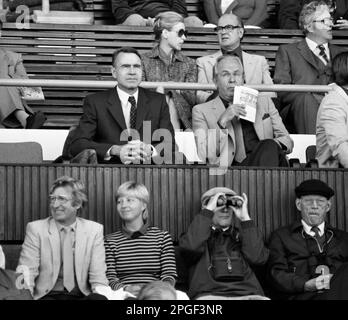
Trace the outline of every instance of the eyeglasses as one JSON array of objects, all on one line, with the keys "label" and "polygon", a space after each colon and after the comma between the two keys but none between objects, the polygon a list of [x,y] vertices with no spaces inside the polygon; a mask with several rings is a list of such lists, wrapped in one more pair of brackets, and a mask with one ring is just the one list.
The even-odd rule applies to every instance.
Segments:
[{"label": "eyeglasses", "polygon": [[241,26],[227,25],[223,26],[219,26],[215,27],[214,31],[217,33],[222,33],[223,31],[230,32],[234,30],[234,29],[241,28]]},{"label": "eyeglasses", "polygon": [[333,19],[331,18],[323,18],[325,19],[317,20],[313,20],[313,22],[318,22],[323,24],[328,25],[328,26],[333,24]]},{"label": "eyeglasses", "polygon": [[65,204],[70,200],[72,199],[65,196],[56,196],[50,195],[48,198],[50,203],[55,203],[56,199],[59,203],[64,204]]},{"label": "eyeglasses", "polygon": [[173,31],[177,33],[178,37],[182,37],[184,35],[187,39],[188,34],[188,31],[183,29],[178,30],[180,31]]}]

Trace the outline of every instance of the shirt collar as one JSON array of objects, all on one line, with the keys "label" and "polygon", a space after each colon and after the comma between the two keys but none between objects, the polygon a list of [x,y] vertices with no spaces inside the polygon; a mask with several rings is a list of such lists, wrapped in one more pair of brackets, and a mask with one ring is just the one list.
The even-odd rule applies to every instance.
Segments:
[{"label": "shirt collar", "polygon": [[134,232],[130,231],[126,228],[124,224],[122,224],[121,230],[124,236],[128,239],[133,239],[137,238],[142,235],[145,235],[149,226],[149,224],[147,220],[139,230]]},{"label": "shirt collar", "polygon": [[[305,232],[310,235],[313,236],[316,234],[311,230],[312,226],[310,226],[302,219],[301,218],[301,223]],[[325,221],[316,227],[320,228],[319,229],[319,236],[322,236],[324,234],[325,222]]]},{"label": "shirt collar", "polygon": [[238,56],[241,61],[242,62],[243,62],[242,51],[241,46],[239,46],[235,49],[230,51],[228,50],[224,50],[226,49],[221,48],[222,54],[227,55],[225,54],[229,55],[230,54]]},{"label": "shirt collar", "polygon": [[137,89],[135,93],[132,95],[130,95],[121,89],[117,86],[116,88],[118,96],[122,104],[122,105],[126,105],[128,102],[129,97],[132,96],[135,98],[136,104],[138,101],[138,96],[139,90]]},{"label": "shirt collar", "polygon": [[[180,51],[176,51],[174,50],[172,59],[173,63],[175,60],[183,61],[184,59],[183,53]],[[160,58],[160,52],[159,45],[157,45],[151,50],[150,57],[153,58]]]},{"label": "shirt collar", "polygon": [[224,99],[220,96],[219,96],[222,102],[226,109],[228,108],[231,103],[231,102],[228,101]]},{"label": "shirt collar", "polygon": [[[316,52],[320,51],[318,47],[318,44],[312,40],[307,37],[305,39],[308,46],[312,52]],[[325,50],[327,54],[329,52],[328,43],[324,43],[323,45],[325,49]]]},{"label": "shirt collar", "polygon": [[76,221],[70,225],[69,226],[65,226],[56,221],[55,221],[58,231],[62,231],[62,229],[69,229],[75,232],[76,230],[77,225],[77,221]]}]

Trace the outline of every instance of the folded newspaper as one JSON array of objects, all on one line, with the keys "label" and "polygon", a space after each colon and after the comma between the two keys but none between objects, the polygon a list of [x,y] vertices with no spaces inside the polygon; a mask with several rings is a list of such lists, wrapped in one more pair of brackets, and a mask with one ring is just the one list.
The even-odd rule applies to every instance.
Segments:
[{"label": "folded newspaper", "polygon": [[246,116],[240,116],[240,118],[254,123],[255,122],[256,114],[257,100],[259,92],[256,90],[248,87],[242,86],[236,86],[234,90],[234,95],[233,104],[238,104],[245,105],[246,109]]},{"label": "folded newspaper", "polygon": [[20,90],[21,90],[22,98],[25,100],[45,100],[43,92],[41,88],[42,87],[21,87]]}]

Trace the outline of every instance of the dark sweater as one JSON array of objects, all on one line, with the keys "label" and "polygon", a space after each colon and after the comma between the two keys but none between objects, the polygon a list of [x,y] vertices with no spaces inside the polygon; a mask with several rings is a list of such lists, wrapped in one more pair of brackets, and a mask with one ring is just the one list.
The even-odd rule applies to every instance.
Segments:
[{"label": "dark sweater", "polygon": [[112,11],[114,15],[116,24],[121,24],[132,14],[139,14],[145,18],[151,17],[151,18],[155,17],[159,13],[166,11],[174,11],[186,17],[187,13],[185,0],[111,0],[112,6]]},{"label": "dark sweater", "polygon": [[[215,281],[208,269],[210,262],[208,247],[208,243],[214,236],[214,240],[217,244],[222,239],[217,239],[211,227],[213,212],[209,210],[204,209],[200,214],[196,215],[194,219],[191,223],[187,232],[180,239],[180,247],[190,251],[198,257],[198,262],[195,264],[192,278],[190,282],[189,294],[190,298],[196,298],[200,296],[210,294],[223,296],[236,297],[250,295],[264,295],[263,290],[249,264],[257,265],[261,265],[266,263],[268,256],[268,250],[264,245],[263,239],[261,234],[252,221],[240,222],[240,229],[238,230],[240,242],[240,251],[244,269],[244,279],[235,281]],[[234,237],[226,238],[231,243],[227,243],[228,250],[235,250]],[[225,232],[221,232],[222,238]]]}]

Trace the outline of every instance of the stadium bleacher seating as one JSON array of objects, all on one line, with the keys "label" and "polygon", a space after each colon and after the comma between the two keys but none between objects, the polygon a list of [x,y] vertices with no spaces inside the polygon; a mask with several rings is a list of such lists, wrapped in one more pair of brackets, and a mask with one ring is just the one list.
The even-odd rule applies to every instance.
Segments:
[{"label": "stadium bleacher seating", "polygon": [[[111,56],[113,51],[123,46],[131,46],[137,48],[141,53],[151,49],[153,45],[153,35],[151,26],[143,28],[120,26],[92,25],[67,25],[31,24],[29,29],[18,30],[15,23],[4,23],[0,46],[23,54],[24,64],[31,79],[74,79],[97,80],[112,80],[110,72]],[[48,117],[45,128],[67,129],[76,124],[82,112],[82,100],[87,94],[97,91],[84,88],[44,88],[45,101],[37,101],[29,103],[35,111],[43,111]],[[241,45],[245,51],[266,56],[273,73],[275,59],[275,55],[279,45],[296,41],[302,38],[303,34],[300,30],[254,29],[247,29]],[[189,36],[183,47],[183,52],[194,59],[215,51],[219,48],[216,36],[212,29],[202,28],[191,28]],[[346,39],[346,31],[335,31],[333,43],[342,46],[348,47]]]}]

